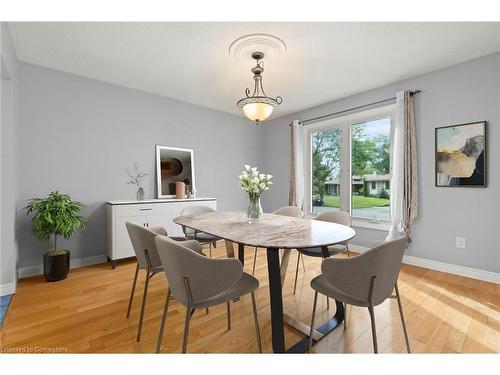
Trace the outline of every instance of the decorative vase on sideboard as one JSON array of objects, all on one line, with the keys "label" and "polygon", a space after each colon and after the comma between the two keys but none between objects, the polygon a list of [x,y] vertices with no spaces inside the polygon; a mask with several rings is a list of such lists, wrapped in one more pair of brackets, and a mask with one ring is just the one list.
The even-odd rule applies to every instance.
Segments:
[{"label": "decorative vase on sideboard", "polygon": [[182,199],[186,198],[186,186],[184,182],[179,182],[179,181],[175,183],[176,191],[176,199]]},{"label": "decorative vase on sideboard", "polygon": [[137,191],[136,198],[136,199],[140,201],[144,200],[144,196],[145,196],[143,187],[139,187]]}]

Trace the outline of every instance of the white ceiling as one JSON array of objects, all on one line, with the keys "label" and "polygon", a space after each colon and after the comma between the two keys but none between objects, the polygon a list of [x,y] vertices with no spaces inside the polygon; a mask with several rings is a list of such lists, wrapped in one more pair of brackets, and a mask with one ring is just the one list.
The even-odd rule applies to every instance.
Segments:
[{"label": "white ceiling", "polygon": [[252,87],[251,68],[255,62],[238,60],[228,53],[229,44],[240,36],[253,33],[268,33],[283,39],[287,45],[288,52],[265,62],[264,87],[269,96],[283,96],[284,102],[274,114],[274,118],[333,100],[495,52],[500,50],[500,23],[167,23],[101,23],[56,23],[29,22],[9,24],[17,55],[20,60],[120,85],[138,89],[229,113],[240,114],[235,104],[244,94],[245,87]]}]

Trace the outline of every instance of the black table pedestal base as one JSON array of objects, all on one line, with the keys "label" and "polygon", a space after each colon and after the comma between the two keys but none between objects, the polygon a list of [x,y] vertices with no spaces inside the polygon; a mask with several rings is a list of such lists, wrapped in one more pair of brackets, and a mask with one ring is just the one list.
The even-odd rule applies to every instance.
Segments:
[{"label": "black table pedestal base", "polygon": [[[329,333],[338,327],[343,322],[345,315],[344,306],[342,302],[335,301],[336,303],[336,311],[335,315],[324,323],[319,327],[314,329],[322,336],[317,340],[313,337],[313,344],[320,340],[324,337]],[[308,351],[309,339],[309,333],[307,333],[307,336],[302,339],[286,350],[287,353],[305,353]]]},{"label": "black table pedestal base", "polygon": [[[269,279],[269,285],[271,312],[272,345],[274,353],[304,353],[308,351],[309,336],[308,327],[303,323],[299,322],[294,319],[284,315],[283,308],[282,289],[281,274],[278,248],[267,248],[267,256]],[[334,316],[318,328],[316,328],[313,337],[314,343],[320,340],[327,334],[339,326],[344,320],[344,304],[336,301],[336,312]],[[284,324],[287,319],[291,326],[298,330],[307,336],[288,349],[285,349],[284,330]]]},{"label": "black table pedestal base", "polygon": [[281,277],[279,257],[279,248],[267,248],[267,256],[269,280],[270,303],[271,307],[271,318],[272,340],[273,353],[285,353],[284,327],[283,305],[282,296],[282,292]]}]

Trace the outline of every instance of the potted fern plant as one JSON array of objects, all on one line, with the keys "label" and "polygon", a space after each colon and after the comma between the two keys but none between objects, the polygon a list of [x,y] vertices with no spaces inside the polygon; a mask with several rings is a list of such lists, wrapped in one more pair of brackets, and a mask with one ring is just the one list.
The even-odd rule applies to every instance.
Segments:
[{"label": "potted fern plant", "polygon": [[54,239],[54,249],[44,254],[44,274],[47,281],[58,281],[66,278],[69,272],[70,254],[68,250],[63,250],[58,248],[58,237],[62,236],[68,240],[76,231],[84,228],[85,220],[80,214],[84,206],[79,202],[73,201],[69,195],[60,193],[56,191],[50,193],[48,197],[43,199],[37,198],[30,199],[25,209],[28,215],[32,214],[32,228],[37,237],[41,241],[49,241],[52,236]]}]

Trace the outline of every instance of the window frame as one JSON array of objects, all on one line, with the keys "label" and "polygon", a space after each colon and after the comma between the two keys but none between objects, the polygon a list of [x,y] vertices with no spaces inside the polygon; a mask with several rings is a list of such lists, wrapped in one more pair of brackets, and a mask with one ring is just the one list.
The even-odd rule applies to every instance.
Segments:
[{"label": "window frame", "polygon": [[[351,143],[351,127],[357,124],[384,118],[391,118],[390,131],[390,151],[392,156],[394,122],[396,115],[396,103],[388,105],[374,108],[317,122],[309,125],[302,126],[303,146],[304,174],[304,212],[307,217],[313,217],[317,215],[312,210],[312,133],[333,128],[338,128],[341,132],[340,183],[340,210],[348,212],[352,214],[352,185],[351,160],[352,156]],[[353,217],[353,226],[365,227],[375,229],[388,230],[390,223],[389,221],[383,221],[375,222],[370,219]],[[392,159],[391,157],[389,174],[392,179]]]}]

